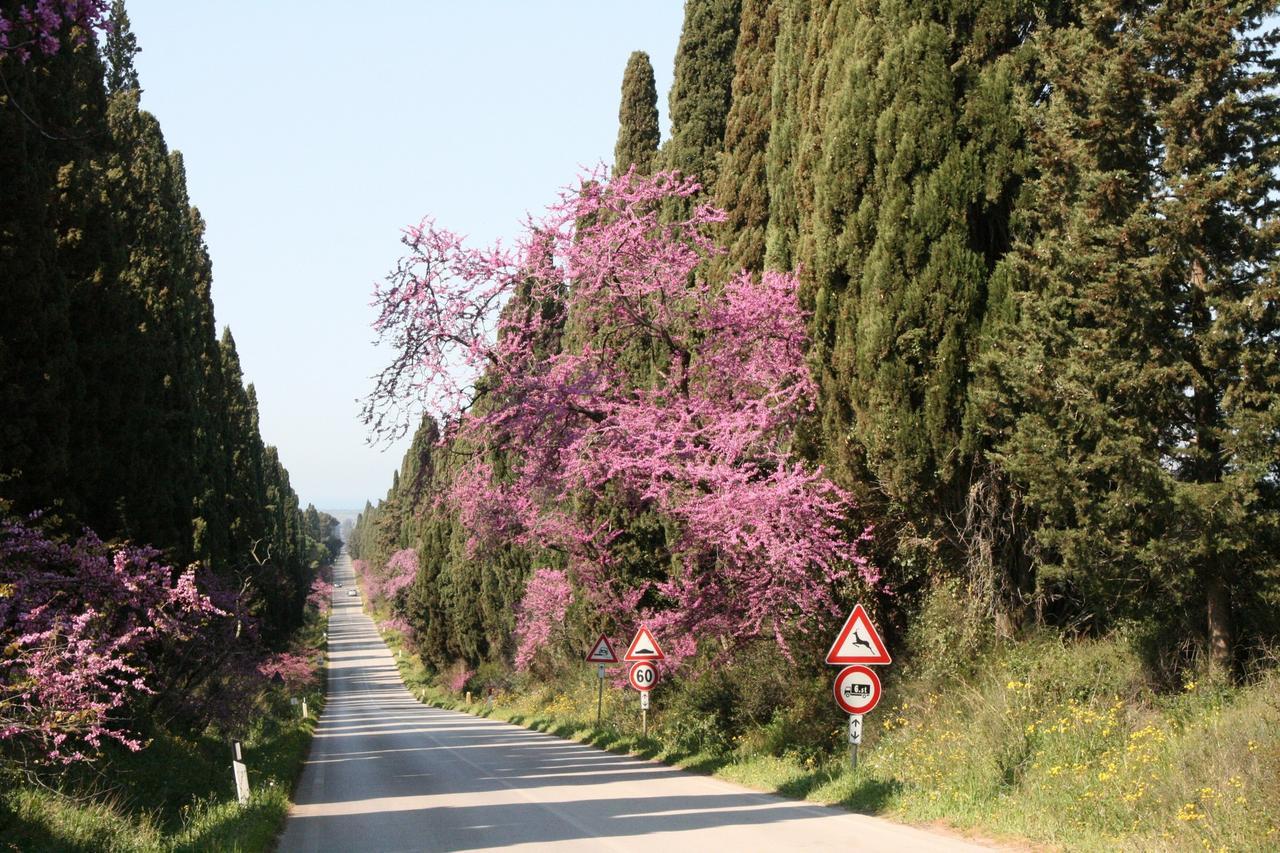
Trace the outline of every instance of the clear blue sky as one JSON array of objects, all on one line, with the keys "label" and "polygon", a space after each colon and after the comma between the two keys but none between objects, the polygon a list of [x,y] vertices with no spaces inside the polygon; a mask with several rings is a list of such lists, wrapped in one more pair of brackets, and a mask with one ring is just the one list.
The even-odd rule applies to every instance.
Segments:
[{"label": "clear blue sky", "polygon": [[302,501],[328,509],[358,508],[384,495],[405,447],[369,448],[357,411],[383,359],[372,345],[370,291],[400,256],[399,229],[428,215],[482,243],[515,236],[524,212],[538,211],[584,168],[612,159],[622,72],[631,50],[646,50],[654,64],[666,138],[666,100],[684,7],[680,0],[584,2],[294,2],[290,0],[128,0],[127,9],[142,52],[136,59],[145,108],[158,117],[169,145],[184,152],[190,196],[207,220],[218,324],[232,327],[247,379],[256,385],[264,440],[278,447]]}]

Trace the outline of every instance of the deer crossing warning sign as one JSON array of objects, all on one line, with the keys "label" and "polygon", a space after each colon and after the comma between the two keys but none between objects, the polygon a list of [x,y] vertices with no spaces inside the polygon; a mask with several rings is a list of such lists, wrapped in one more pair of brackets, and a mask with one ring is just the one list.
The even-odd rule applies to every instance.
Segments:
[{"label": "deer crossing warning sign", "polygon": [[858,604],[846,620],[837,638],[831,647],[824,662],[834,665],[870,664],[891,664],[891,658],[883,642],[862,605]]}]

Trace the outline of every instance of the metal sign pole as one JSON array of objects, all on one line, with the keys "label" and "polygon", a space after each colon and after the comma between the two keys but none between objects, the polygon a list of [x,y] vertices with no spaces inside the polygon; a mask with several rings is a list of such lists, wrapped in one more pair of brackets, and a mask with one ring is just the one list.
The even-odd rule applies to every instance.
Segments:
[{"label": "metal sign pole", "polygon": [[647,738],[647,708],[642,708],[642,737]]},{"label": "metal sign pole", "polygon": [[601,724],[601,715],[605,669],[604,664],[599,664],[597,669],[598,681],[598,698],[597,709],[596,728],[599,728]]}]

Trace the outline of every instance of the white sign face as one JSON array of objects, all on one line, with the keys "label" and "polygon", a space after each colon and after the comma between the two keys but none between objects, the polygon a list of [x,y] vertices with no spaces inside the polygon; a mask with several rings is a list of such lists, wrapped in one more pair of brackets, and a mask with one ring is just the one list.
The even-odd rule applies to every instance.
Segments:
[{"label": "white sign face", "polygon": [[839,707],[849,714],[864,714],[874,709],[880,699],[881,687],[878,676],[869,667],[861,665],[851,665],[842,670],[837,676],[833,685],[834,698]]},{"label": "white sign face", "polygon": [[652,664],[645,662],[638,662],[629,669],[629,681],[632,687],[639,691],[646,692],[652,689],[656,682],[656,669]]},{"label": "white sign face", "polygon": [[650,706],[650,696],[649,692],[645,691],[640,693],[641,707],[642,710],[648,710]]},{"label": "white sign face", "polygon": [[826,663],[834,665],[867,664],[891,664],[891,658],[883,642],[862,605],[858,604],[846,620],[838,636],[827,654]]},{"label": "white sign face", "polygon": [[862,740],[862,733],[863,719],[861,714],[850,714],[848,725],[848,742],[852,745],[859,745]]},{"label": "white sign face", "polygon": [[604,664],[597,664],[597,675],[599,679],[604,680],[606,671]]}]

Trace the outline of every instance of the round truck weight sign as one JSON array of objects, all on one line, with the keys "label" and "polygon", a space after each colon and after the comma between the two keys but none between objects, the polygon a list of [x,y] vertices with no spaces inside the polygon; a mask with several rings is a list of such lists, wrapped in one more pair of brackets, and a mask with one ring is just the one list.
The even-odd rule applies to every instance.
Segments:
[{"label": "round truck weight sign", "polygon": [[850,714],[863,714],[872,710],[878,703],[881,693],[881,684],[874,671],[864,665],[851,665],[841,670],[834,681],[833,690],[836,703],[841,709]]},{"label": "round truck weight sign", "polygon": [[628,675],[631,686],[639,691],[646,692],[652,689],[656,681],[656,668],[648,662],[638,662],[630,668]]}]

